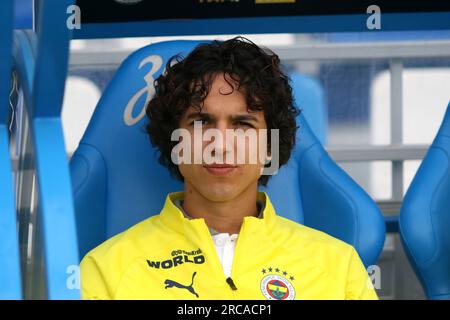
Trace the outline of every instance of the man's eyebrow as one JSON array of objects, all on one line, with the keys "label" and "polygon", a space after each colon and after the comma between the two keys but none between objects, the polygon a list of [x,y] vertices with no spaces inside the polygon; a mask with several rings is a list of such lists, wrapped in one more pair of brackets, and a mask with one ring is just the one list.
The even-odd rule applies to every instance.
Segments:
[{"label": "man's eyebrow", "polygon": [[253,121],[258,122],[258,118],[250,114],[240,114],[238,115],[232,115],[231,117],[234,121],[238,120],[239,121],[245,120],[249,121]]},{"label": "man's eyebrow", "polygon": [[[186,121],[198,119],[211,120],[215,119],[215,118],[212,114],[205,112],[198,112],[194,111],[189,113],[186,117]],[[251,121],[258,122],[258,118],[251,114],[239,114],[235,115],[230,115],[230,119],[233,121]]]},{"label": "man's eyebrow", "polygon": [[186,120],[197,119],[213,119],[214,117],[210,114],[206,112],[199,112],[193,111],[195,112],[191,112],[186,116]]}]

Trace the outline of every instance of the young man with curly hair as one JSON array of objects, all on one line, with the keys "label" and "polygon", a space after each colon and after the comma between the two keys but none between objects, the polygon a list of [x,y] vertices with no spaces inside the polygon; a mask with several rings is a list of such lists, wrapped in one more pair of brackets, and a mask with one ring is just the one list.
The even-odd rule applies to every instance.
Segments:
[{"label": "young man with curly hair", "polygon": [[[85,299],[375,299],[378,298],[357,252],[349,245],[324,233],[283,218],[276,213],[267,194],[258,190],[258,185],[266,185],[270,176],[261,174],[275,156],[280,166],[286,164],[295,145],[297,109],[293,105],[292,91],[288,78],[281,68],[278,56],[241,37],[201,44],[184,59],[174,57],[167,63],[165,72],[155,81],[156,93],[146,108],[148,119],[147,131],[151,141],[160,151],[160,161],[176,177],[184,182],[184,191],[169,194],[160,214],[149,218],[107,241],[87,254],[81,263],[82,295]],[[197,126],[223,134],[211,139],[196,140],[178,154],[173,151],[190,136],[195,136]],[[240,132],[245,142],[250,142],[248,132],[269,133],[265,136],[255,135],[258,143],[233,144],[238,134],[229,140],[228,132]],[[180,141],[172,138],[177,129],[187,133]],[[238,162],[235,158],[226,155],[243,152],[245,161]],[[206,150],[215,159],[228,159],[225,161],[205,161]],[[271,138],[275,131],[278,139],[275,150]],[[178,162],[173,160],[186,156],[192,160]],[[249,161],[250,155],[258,153],[257,161]],[[258,148],[261,139],[268,148]],[[201,152],[200,160],[194,151],[197,147]]]}]

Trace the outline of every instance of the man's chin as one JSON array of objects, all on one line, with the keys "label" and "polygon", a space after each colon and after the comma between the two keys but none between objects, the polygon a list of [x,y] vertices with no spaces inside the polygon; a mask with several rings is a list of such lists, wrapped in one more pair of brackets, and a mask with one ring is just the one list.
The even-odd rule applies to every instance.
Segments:
[{"label": "man's chin", "polygon": [[228,201],[233,199],[239,194],[238,189],[236,186],[232,185],[226,186],[222,184],[218,185],[211,184],[207,184],[207,188],[202,188],[202,192],[201,192],[203,197],[211,201],[217,202],[221,202]]}]

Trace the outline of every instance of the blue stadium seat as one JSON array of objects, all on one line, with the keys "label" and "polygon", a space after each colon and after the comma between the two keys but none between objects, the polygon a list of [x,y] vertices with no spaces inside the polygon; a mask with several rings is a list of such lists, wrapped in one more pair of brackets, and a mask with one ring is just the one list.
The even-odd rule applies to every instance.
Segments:
[{"label": "blue stadium seat", "polygon": [[0,34],[0,299],[22,299],[19,250],[16,222],[16,213],[14,201],[14,195],[12,171],[9,147],[9,136],[8,132],[9,114],[9,98],[12,54],[11,52],[13,17],[13,0],[2,0],[0,3],[0,19],[1,23]]},{"label": "blue stadium seat", "polygon": [[422,162],[404,198],[400,214],[400,233],[403,244],[412,265],[429,299],[450,299],[450,192],[450,104],[449,104],[441,126],[432,144]]},{"label": "blue stadium seat", "polygon": [[325,145],[327,141],[328,123],[326,107],[325,95],[322,87],[318,81],[312,77],[295,71],[290,73],[289,74],[295,102],[295,104],[301,111],[311,129],[322,145]]},{"label": "blue stadium seat", "polygon": [[[277,211],[283,216],[316,229],[321,230],[354,246],[366,267],[375,264],[383,248],[385,236],[385,223],[382,214],[377,206],[361,187],[356,184],[328,155],[306,120],[308,111],[315,110],[318,106],[305,106],[305,117],[301,113],[296,120],[299,127],[297,134],[297,143],[288,163],[279,170],[278,174],[272,177],[266,189]],[[305,94],[319,94],[320,90],[310,91],[305,90]],[[321,101],[318,97],[313,96],[306,99],[312,101]],[[302,82],[297,82],[296,86],[303,87]],[[308,88],[310,79],[306,79]]]},{"label": "blue stadium seat", "polygon": [[[200,42],[196,41],[170,41],[147,46],[135,52],[124,61],[102,96],[78,148],[71,159],[70,165],[77,221],[80,257],[84,256],[88,251],[108,238],[144,219],[160,211],[167,193],[183,189],[182,184],[171,177],[166,169],[157,162],[156,153],[144,131],[146,102],[153,96],[153,79],[160,75],[169,57],[181,52],[185,56]],[[355,246],[367,266],[376,261],[382,249],[384,241],[384,221],[378,208],[363,190],[331,160],[301,114],[298,118],[298,143],[291,159],[269,183],[267,190],[279,213],[284,216],[322,230],[340,238]],[[307,94],[320,95],[321,90],[304,90],[302,98],[300,89],[300,99],[307,101],[324,101],[320,96],[308,97]],[[311,87],[311,78],[301,78],[306,88]],[[315,110],[306,106],[301,106],[306,110]],[[301,81],[294,86],[303,87]]]}]

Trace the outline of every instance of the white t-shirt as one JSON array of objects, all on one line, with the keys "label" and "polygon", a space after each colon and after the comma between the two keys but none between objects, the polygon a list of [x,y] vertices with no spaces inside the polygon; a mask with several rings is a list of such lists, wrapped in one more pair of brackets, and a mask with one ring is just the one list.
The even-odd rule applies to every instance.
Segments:
[{"label": "white t-shirt", "polygon": [[232,265],[235,249],[238,234],[234,234],[230,235],[229,233],[219,233],[212,236],[213,241],[226,278],[231,277],[231,273]]}]

